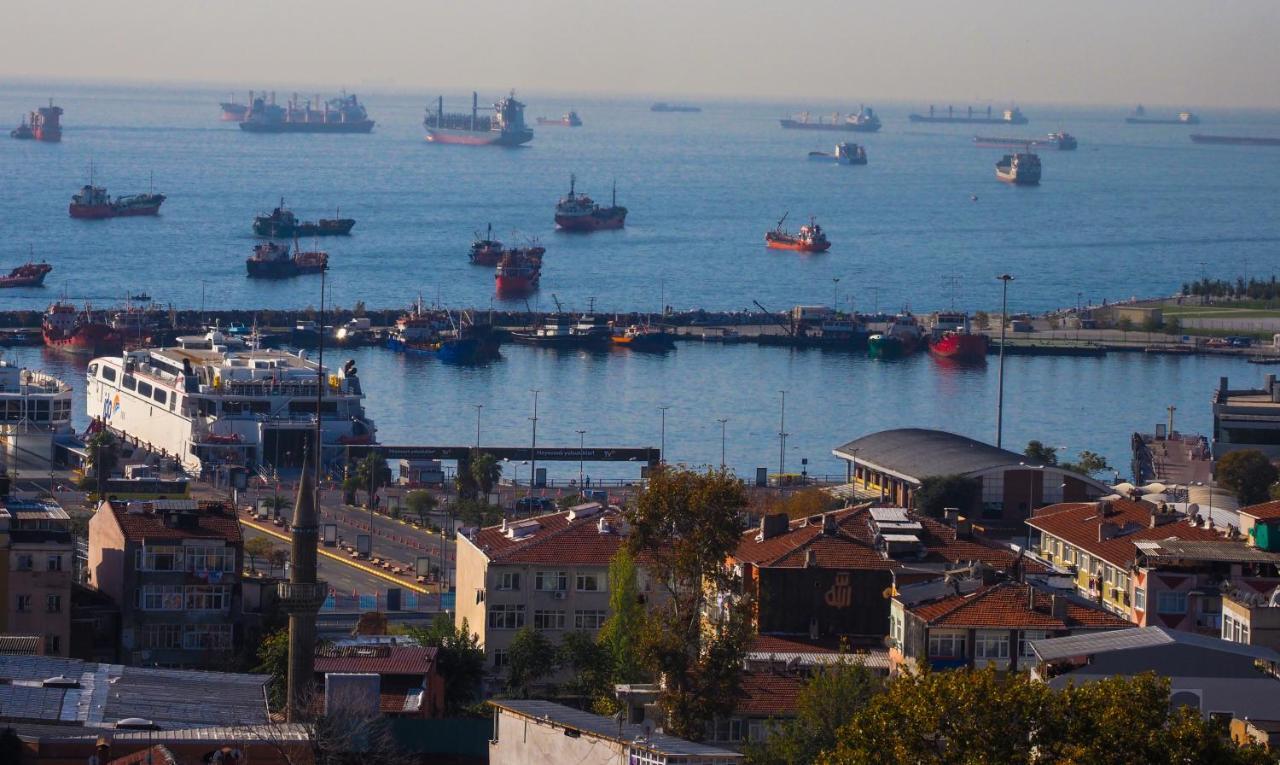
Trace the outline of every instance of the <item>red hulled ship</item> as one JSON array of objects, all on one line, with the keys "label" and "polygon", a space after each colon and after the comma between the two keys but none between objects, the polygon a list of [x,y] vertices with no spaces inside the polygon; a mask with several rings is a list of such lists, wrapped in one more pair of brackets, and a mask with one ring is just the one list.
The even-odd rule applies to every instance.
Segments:
[{"label": "red hulled ship", "polygon": [[774,249],[780,249],[807,252],[823,252],[829,249],[831,245],[820,225],[812,217],[809,224],[801,226],[797,234],[791,234],[782,228],[783,223],[788,215],[784,214],[773,231],[767,232],[765,236],[767,247]]},{"label": "red hulled ship", "polygon": [[0,276],[0,288],[21,287],[42,286],[46,275],[52,270],[52,266],[42,261],[38,263],[30,262],[15,268],[6,276]]},{"label": "red hulled ship", "polygon": [[472,264],[490,267],[496,266],[502,257],[503,251],[503,244],[499,241],[492,239],[492,226],[488,223],[486,235],[482,238],[477,231],[469,253],[469,259]]},{"label": "red hulled ship", "polygon": [[122,348],[122,337],[120,332],[105,323],[104,319],[93,314],[88,308],[81,310],[68,303],[56,302],[49,307],[42,320],[42,332],[45,346],[68,353],[98,356],[119,353]]},{"label": "red hulled ship", "polygon": [[527,251],[518,249],[505,251],[495,270],[495,287],[497,295],[504,298],[525,296],[539,288],[542,253],[534,254],[532,250]]},{"label": "red hulled ship", "polygon": [[627,208],[616,205],[616,183],[613,187],[611,207],[601,207],[586,195],[575,193],[576,177],[571,175],[571,185],[569,193],[556,204],[555,221],[557,228],[564,231],[585,232],[614,229],[619,229],[624,226]]},{"label": "red hulled ship", "polygon": [[48,107],[41,107],[29,114],[18,128],[10,132],[11,137],[18,139],[25,139],[46,142],[61,142],[61,133],[60,116],[64,113],[60,107],[54,106],[51,99]]},{"label": "red hulled ship", "polygon": [[962,313],[947,313],[939,312],[934,317],[931,333],[928,338],[928,349],[934,356],[964,363],[979,363],[986,360],[988,348],[988,338],[985,334],[973,333],[970,328],[968,316]]},{"label": "red hulled ship", "polygon": [[444,113],[443,108],[443,97],[438,98],[436,111],[428,109],[423,124],[426,131],[426,140],[433,143],[475,145],[518,146],[533,140],[533,132],[526,124],[523,116],[524,104],[516,100],[513,91],[510,96],[498,100],[493,107],[493,114],[480,114],[477,94],[473,92],[473,105],[470,113]]},{"label": "red hulled ship", "polygon": [[157,215],[161,205],[166,199],[165,195],[149,192],[144,194],[128,195],[111,198],[104,187],[99,187],[93,184],[93,169],[90,165],[90,183],[82,187],[79,193],[73,195],[69,208],[70,217],[80,219],[104,219],[118,217]]}]

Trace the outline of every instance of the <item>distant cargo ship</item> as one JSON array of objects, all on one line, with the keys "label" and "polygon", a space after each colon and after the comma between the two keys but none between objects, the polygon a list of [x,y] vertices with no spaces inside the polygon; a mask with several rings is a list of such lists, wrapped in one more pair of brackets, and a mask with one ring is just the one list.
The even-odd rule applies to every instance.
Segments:
[{"label": "distant cargo ship", "polygon": [[11,138],[46,142],[60,142],[62,136],[60,121],[63,111],[60,107],[54,106],[51,99],[48,107],[41,107],[31,112],[23,120],[19,126],[10,132]]},{"label": "distant cargo ship", "polygon": [[278,207],[269,214],[256,216],[253,223],[254,234],[261,237],[284,238],[339,235],[349,235],[356,222],[354,219],[345,219],[338,217],[334,219],[321,219],[317,222],[299,221],[293,212],[285,207],[283,197]]},{"label": "distant cargo ship", "polygon": [[579,116],[576,112],[571,110],[563,115],[561,118],[555,118],[537,117],[537,124],[541,126],[551,126],[578,127],[582,126],[582,122]]},{"label": "distant cargo ship", "polygon": [[432,143],[474,145],[519,146],[532,140],[534,131],[526,125],[524,118],[524,104],[516,100],[513,90],[509,96],[500,99],[492,106],[493,114],[479,115],[478,96],[474,91],[471,113],[444,113],[443,108],[443,97],[438,97],[437,108],[434,112],[428,109],[423,123],[426,133],[426,140]]},{"label": "distant cargo ship", "polygon": [[1218,135],[1192,134],[1190,137],[1192,141],[1197,143],[1218,144],[1262,146],[1280,146],[1280,138],[1268,137],[1222,136]]},{"label": "distant cargo ship", "polygon": [[1027,124],[1029,121],[1016,106],[1005,110],[997,116],[989,105],[985,111],[975,111],[973,107],[968,107],[964,113],[957,113],[953,107],[948,106],[945,113],[931,105],[927,114],[909,114],[909,121],[916,123],[955,123],[978,124],[1011,124],[1016,125]]},{"label": "distant cargo ship", "polygon": [[842,121],[840,113],[831,114],[829,121],[824,121],[823,116],[819,115],[816,121],[812,120],[809,112],[803,112],[790,118],[784,118],[780,120],[781,126],[786,129],[825,130],[832,131],[877,132],[881,127],[881,121],[872,109],[864,106],[855,114],[848,115]]},{"label": "distant cargo ship", "polygon": [[975,145],[981,147],[1044,147],[1055,148],[1059,150],[1075,150],[1078,146],[1078,142],[1075,137],[1063,131],[1049,133],[1046,138],[1030,139],[997,137],[975,136],[973,140]]},{"label": "distant cargo ship", "polygon": [[782,227],[787,215],[786,213],[778,222],[775,229],[766,233],[765,240],[768,248],[790,250],[804,252],[824,252],[831,247],[831,243],[827,238],[822,228],[812,217],[809,224],[801,226],[798,232],[794,235],[788,232]]},{"label": "distant cargo ship", "polygon": [[260,133],[370,133],[374,126],[374,121],[369,119],[366,110],[358,101],[355,95],[348,96],[344,94],[323,103],[322,108],[316,108],[320,103],[318,95],[314,101],[299,102],[296,92],[285,108],[276,105],[273,92],[269,101],[263,97],[255,98],[239,125],[241,130]]},{"label": "distant cargo ship", "polygon": [[272,242],[255,245],[253,252],[246,260],[247,275],[252,278],[286,278],[306,274],[319,273],[327,269],[328,253],[316,251],[302,252],[295,238],[294,250],[291,255],[288,246]]},{"label": "distant cargo ship", "polygon": [[809,152],[808,157],[811,161],[817,161],[832,162],[843,165],[867,165],[867,155],[864,147],[848,142],[841,142],[835,146],[833,153],[820,152],[816,151]]},{"label": "distant cargo ship", "polygon": [[255,98],[254,91],[249,91],[248,103],[244,104],[236,102],[234,94],[230,95],[230,100],[226,102],[220,102],[221,113],[220,120],[227,122],[240,122],[244,120],[250,109],[250,105],[254,102]]},{"label": "distant cargo ship", "polygon": [[1015,185],[1038,185],[1041,179],[1041,163],[1038,155],[1028,152],[1008,154],[996,163],[996,177],[1000,180]]},{"label": "distant cargo ship", "polygon": [[1188,111],[1179,112],[1175,117],[1149,117],[1143,105],[1138,105],[1135,109],[1134,113],[1125,120],[1127,124],[1156,124],[1179,125],[1192,125],[1201,123],[1199,117]]},{"label": "distant cargo ship", "polygon": [[571,175],[571,186],[568,195],[560,199],[556,206],[554,219],[557,228],[564,231],[585,232],[623,228],[628,211],[626,207],[618,206],[616,202],[616,183],[614,184],[611,205],[607,207],[602,207],[584,194],[575,193],[576,176]]},{"label": "distant cargo ship", "polygon": [[105,219],[117,217],[146,216],[158,215],[159,210],[166,197],[162,194],[151,192],[144,194],[129,195],[110,198],[105,188],[94,185],[92,165],[90,171],[90,183],[82,187],[79,193],[74,194],[68,209],[70,217],[80,219]]},{"label": "distant cargo ship", "polygon": [[673,113],[699,113],[702,111],[700,107],[687,105],[675,104],[664,102],[656,102],[650,108],[650,112]]}]

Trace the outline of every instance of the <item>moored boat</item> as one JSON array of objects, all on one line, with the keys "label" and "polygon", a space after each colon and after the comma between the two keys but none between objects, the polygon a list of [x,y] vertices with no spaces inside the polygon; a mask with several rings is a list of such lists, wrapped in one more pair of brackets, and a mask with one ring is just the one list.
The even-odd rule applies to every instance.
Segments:
[{"label": "moored boat", "polygon": [[549,126],[578,127],[582,126],[582,122],[576,111],[571,110],[559,118],[555,118],[537,117],[537,124],[540,126]]},{"label": "moored boat", "polygon": [[1230,136],[1198,134],[1193,134],[1189,137],[1194,143],[1263,146],[1280,146],[1280,137],[1264,137]]},{"label": "moored boat", "polygon": [[939,312],[934,315],[930,334],[927,341],[929,350],[936,357],[949,359],[962,363],[979,363],[986,360],[989,342],[986,334],[972,333],[968,316],[958,312]]},{"label": "moored boat", "polygon": [[427,110],[423,123],[426,133],[426,140],[433,143],[471,145],[519,146],[533,140],[533,131],[526,124],[523,116],[525,105],[516,99],[512,90],[510,96],[499,99],[492,107],[493,115],[479,114],[478,96],[474,91],[471,113],[445,113],[443,109],[443,96],[438,98],[436,111]]},{"label": "moored boat", "polygon": [[874,358],[893,359],[908,356],[918,351],[923,341],[924,333],[916,317],[908,312],[897,315],[884,332],[872,334],[867,341],[869,355]]},{"label": "moored boat", "polygon": [[93,173],[91,165],[90,183],[82,187],[79,193],[74,195],[68,209],[70,217],[80,219],[106,219],[118,217],[145,216],[156,216],[166,196],[152,192],[142,194],[126,195],[113,198],[109,196],[106,189],[93,184]]},{"label": "moored boat", "polygon": [[837,143],[832,153],[813,151],[808,153],[808,158],[812,161],[832,162],[842,165],[867,165],[867,157],[865,148],[857,144],[846,142]]},{"label": "moored boat", "polygon": [[328,254],[320,251],[302,251],[295,237],[294,250],[291,255],[288,246],[272,242],[262,243],[254,246],[253,252],[246,260],[247,275],[252,278],[285,278],[307,274],[319,273],[327,269]]},{"label": "moored boat", "polygon": [[832,114],[829,121],[825,121],[821,114],[814,121],[808,111],[780,120],[781,126],[786,129],[823,130],[830,131],[875,132],[882,127],[881,121],[871,108],[863,106],[858,113],[848,115],[841,119],[841,114],[837,112]]},{"label": "moored boat", "polygon": [[59,301],[49,306],[42,320],[42,333],[45,345],[52,349],[74,354],[99,354],[119,351],[122,346],[122,337],[119,331],[107,324],[104,317],[87,308],[79,309],[70,304]]},{"label": "moored boat", "polygon": [[985,111],[980,110],[975,112],[974,107],[968,107],[964,113],[957,113],[953,106],[948,106],[945,113],[931,105],[927,114],[914,113],[908,116],[910,121],[916,123],[955,123],[978,124],[1026,124],[1030,122],[1016,106],[1005,110],[999,114],[995,114],[991,106],[986,107]]},{"label": "moored boat", "polygon": [[974,136],[974,145],[980,147],[1043,147],[1054,148],[1058,150],[1075,150],[1078,146],[1078,141],[1074,136],[1064,131],[1057,131],[1049,133],[1045,138],[1032,139],[1009,137]]},{"label": "moored boat", "polygon": [[628,212],[627,208],[616,204],[616,182],[613,187],[611,206],[602,207],[585,194],[579,194],[575,192],[576,176],[571,175],[571,184],[569,193],[557,202],[554,219],[558,230],[574,232],[589,232],[602,230],[619,229],[625,225],[625,219]]},{"label": "moored boat", "polygon": [[477,231],[469,252],[469,260],[472,264],[490,267],[496,266],[504,251],[502,242],[492,239],[492,225],[488,223],[486,235],[482,238]]},{"label": "moored boat", "polygon": [[527,296],[538,289],[540,281],[540,271],[542,263],[542,255],[519,249],[505,251],[495,268],[495,290],[499,298],[510,298]]},{"label": "moored boat", "polygon": [[614,326],[610,338],[612,344],[616,347],[626,348],[631,350],[660,352],[675,348],[674,335],[660,328],[656,328],[650,325],[633,324],[624,327]]},{"label": "moored boat", "polygon": [[49,106],[36,109],[23,118],[19,126],[10,132],[11,138],[44,142],[60,142],[62,134],[60,120],[63,111],[60,107],[54,106],[51,98]]},{"label": "moored boat", "polygon": [[[349,235],[356,222],[354,219],[337,217],[333,219],[320,219],[316,222],[300,221],[292,211],[285,207],[282,197],[279,206],[273,209],[271,213],[256,216],[253,223],[253,232],[259,237],[282,238]],[[340,211],[335,211],[335,216],[340,215]]]},{"label": "moored boat", "polygon": [[389,349],[409,355],[428,356],[450,363],[465,363],[496,354],[499,346],[498,337],[487,324],[477,324],[469,312],[463,312],[455,319],[451,312],[440,310],[426,310],[420,299],[410,310],[399,318],[387,338],[386,344]]},{"label": "moored boat", "polygon": [[42,261],[38,263],[30,262],[14,268],[7,276],[0,276],[0,288],[43,286],[46,275],[52,270],[52,266]]},{"label": "moored boat", "polygon": [[1041,179],[1041,165],[1039,156],[1029,151],[1006,155],[996,163],[995,173],[998,180],[1014,185],[1038,185]]},{"label": "moored boat", "polygon": [[782,227],[787,216],[785,213],[773,231],[766,232],[765,239],[767,248],[807,252],[826,252],[832,245],[821,227],[812,216],[810,223],[802,226],[796,234],[791,234]]},{"label": "moored boat", "polygon": [[610,345],[612,332],[608,325],[591,315],[584,315],[575,320],[565,313],[558,313],[548,316],[541,324],[530,328],[511,331],[512,339],[518,343],[554,347],[583,348],[598,348]]}]

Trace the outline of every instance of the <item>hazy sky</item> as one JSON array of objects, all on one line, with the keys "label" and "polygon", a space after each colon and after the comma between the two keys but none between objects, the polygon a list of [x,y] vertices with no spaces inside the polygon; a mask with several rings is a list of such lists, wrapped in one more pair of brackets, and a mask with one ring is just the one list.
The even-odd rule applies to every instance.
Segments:
[{"label": "hazy sky", "polygon": [[766,99],[1056,102],[1280,107],[1280,0],[777,0],[647,0],[643,2],[592,0],[133,0],[127,2],[6,0],[0,13],[0,78],[195,81],[248,87],[372,87],[408,90],[502,89],[679,96],[717,95]]}]

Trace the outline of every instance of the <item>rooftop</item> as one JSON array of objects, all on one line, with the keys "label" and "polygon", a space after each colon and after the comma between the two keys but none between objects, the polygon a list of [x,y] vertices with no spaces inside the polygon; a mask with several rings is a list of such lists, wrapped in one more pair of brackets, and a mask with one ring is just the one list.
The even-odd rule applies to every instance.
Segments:
[{"label": "rooftop", "polygon": [[110,509],[126,541],[177,541],[185,539],[220,539],[234,544],[242,541],[241,529],[237,517],[220,502],[197,502],[186,500],[131,501],[107,500],[99,506],[98,512]]},{"label": "rooftop", "polygon": [[1042,661],[1052,661],[1101,653],[1149,648],[1175,644],[1184,645],[1272,662],[1280,662],[1280,654],[1270,648],[1242,644],[1180,630],[1173,630],[1157,626],[1150,626],[1103,632],[1089,633],[1032,641],[1032,647],[1037,657]]},{"label": "rooftop", "polygon": [[658,733],[647,733],[640,725],[621,723],[616,719],[593,714],[544,700],[519,700],[495,699],[486,702],[498,709],[524,717],[535,722],[588,733],[598,738],[614,741],[624,746],[642,749],[671,757],[696,758],[702,761],[741,761],[743,754]]},{"label": "rooftop", "polygon": [[367,673],[383,675],[411,675],[420,677],[429,674],[435,665],[438,648],[404,645],[363,645],[326,648],[318,651],[315,660],[315,672],[320,673]]},{"label": "rooftop", "polygon": [[1134,544],[1148,561],[1173,560],[1187,560],[1213,562],[1252,563],[1280,564],[1280,554],[1269,552],[1247,545],[1240,539],[1219,539],[1211,541],[1165,539],[1160,541],[1139,541]]},{"label": "rooftop", "polygon": [[1245,515],[1261,521],[1269,520],[1280,519],[1280,500],[1273,500],[1271,501],[1253,505],[1242,508],[1237,512],[1241,515]]},{"label": "rooftop", "polygon": [[607,566],[625,539],[625,522],[618,510],[602,508],[592,511],[572,510],[554,513],[481,529],[468,542],[482,552],[491,563],[514,564],[556,564],[570,566]]},{"label": "rooftop", "polygon": [[905,477],[921,479],[933,476],[973,473],[1005,465],[1017,465],[1026,459],[1023,455],[964,436],[944,431],[918,428],[904,428],[877,432],[849,442],[833,450],[833,454],[840,458],[873,465]]},{"label": "rooftop", "polygon": [[[114,727],[117,722],[129,718],[143,718],[165,729],[262,724],[269,723],[265,692],[267,676],[120,666],[53,657],[0,655],[0,720],[23,720],[97,729]],[[48,683],[49,678],[63,678],[58,683]]]},{"label": "rooftop", "polygon": [[1217,531],[1190,524],[1175,513],[1167,517],[1155,516],[1160,525],[1152,526],[1152,518],[1159,508],[1147,502],[1123,499],[1113,499],[1103,502],[1063,503],[1038,509],[1027,522],[1029,526],[1060,539],[1115,566],[1127,567],[1135,561],[1138,549],[1135,543],[1142,541],[1188,540],[1193,541],[1220,541],[1224,537]]},{"label": "rooftop", "polygon": [[767,718],[787,718],[796,716],[797,696],[805,686],[807,678],[796,673],[765,670],[743,672],[741,676],[741,691],[736,704],[735,713],[746,717]]},{"label": "rooftop", "polygon": [[[1087,606],[1059,595],[1060,616],[1054,614],[1054,595],[1033,589],[1031,585],[1017,582],[1000,582],[966,594],[952,595],[906,607],[907,611],[921,618],[930,626],[1054,630],[1085,629],[1125,629],[1132,623],[1099,608]],[[1030,603],[1034,591],[1034,608]]]}]

